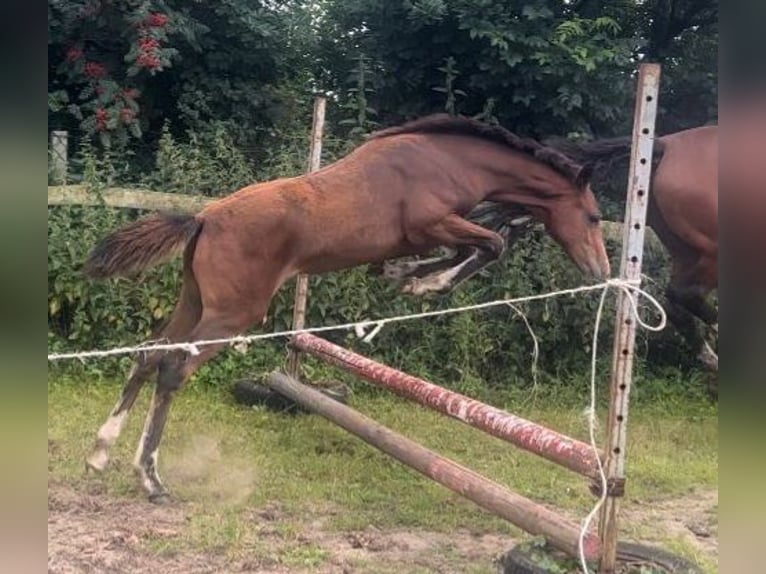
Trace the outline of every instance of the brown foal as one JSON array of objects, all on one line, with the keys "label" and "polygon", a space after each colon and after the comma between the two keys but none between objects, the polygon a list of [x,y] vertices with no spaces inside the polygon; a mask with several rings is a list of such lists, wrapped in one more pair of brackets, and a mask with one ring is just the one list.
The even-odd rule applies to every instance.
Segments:
[{"label": "brown foal", "polygon": [[[414,278],[406,287],[410,292],[445,291],[500,257],[504,249],[503,237],[464,218],[483,199],[506,205],[511,212],[539,220],[582,270],[600,279],[610,276],[609,264],[602,236],[598,206],[586,180],[588,172],[557,151],[504,130],[467,119],[438,114],[378,133],[349,155],[313,174],[249,186],[212,204],[196,215],[156,215],[133,223],[109,235],[94,250],[86,265],[86,273],[95,278],[134,274],[163,260],[185,244],[183,284],[177,308],[156,336],[175,343],[233,336],[263,322],[273,295],[284,282],[298,273],[317,274],[431,251],[441,245],[467,254],[457,265],[429,276]],[[108,462],[108,451],[120,433],[128,413],[145,381],[157,372],[157,382],[134,463],[151,500],[162,501],[169,497],[157,470],[157,452],[173,396],[202,364],[212,358],[224,344],[202,346],[197,356],[181,351],[147,353],[137,358],[117,404],[98,433],[96,445],[86,464],[94,470],[102,470]]]}]

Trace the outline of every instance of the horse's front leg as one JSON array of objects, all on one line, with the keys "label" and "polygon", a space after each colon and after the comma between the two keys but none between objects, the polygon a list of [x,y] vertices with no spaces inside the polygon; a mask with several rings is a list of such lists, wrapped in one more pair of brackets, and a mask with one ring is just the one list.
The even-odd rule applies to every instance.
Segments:
[{"label": "horse's front leg", "polygon": [[435,272],[410,279],[402,288],[402,292],[417,295],[421,295],[429,292],[446,293],[500,257],[505,249],[505,242],[500,235],[453,214],[432,227],[421,232],[443,244],[457,249],[459,257],[453,258],[451,267],[444,269],[440,265]]},{"label": "horse's front leg", "polygon": [[[423,277],[449,269],[463,262],[472,255],[474,249],[462,246],[455,250],[449,250],[445,254],[435,257],[407,261],[393,260],[384,262],[383,267],[382,274],[384,278],[394,281],[400,281],[408,278],[417,277]],[[449,251],[455,252],[450,255]]]}]

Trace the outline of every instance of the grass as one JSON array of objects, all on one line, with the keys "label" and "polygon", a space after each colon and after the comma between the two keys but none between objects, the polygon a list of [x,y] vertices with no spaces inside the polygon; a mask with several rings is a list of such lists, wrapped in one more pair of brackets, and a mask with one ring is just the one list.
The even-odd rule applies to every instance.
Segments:
[{"label": "grass", "polygon": [[[519,536],[520,532],[317,416],[291,416],[235,405],[226,390],[193,386],[180,394],[173,406],[160,457],[160,468],[167,486],[191,507],[182,538],[146,540],[146,547],[159,554],[193,549],[230,553],[269,551],[261,520],[253,520],[253,512],[272,512],[277,518],[268,522],[269,536],[280,541],[277,561],[288,567],[315,569],[329,558],[328,548],[301,538],[308,528],[334,534],[374,527],[382,530],[418,529],[448,533],[460,528],[476,534],[491,533]],[[639,394],[631,412],[628,453],[628,506],[639,506],[688,494],[695,489],[717,489],[717,408],[704,400],[669,394],[656,402]],[[439,452],[535,500],[557,507],[574,517],[583,517],[594,504],[582,478],[457,422],[391,396],[378,393],[358,393],[352,398],[355,408]],[[130,466],[149,399],[142,397],[113,453],[112,463],[103,478],[86,477],[82,460],[91,447],[97,429],[117,398],[119,384],[58,379],[49,382],[48,437],[56,446],[56,454],[49,461],[49,480],[76,486],[92,480],[101,480],[107,496],[142,497]],[[582,398],[567,393],[540,393],[534,402],[516,392],[487,392],[492,403],[580,438],[587,438]],[[670,549],[702,562],[707,572],[716,572],[715,564],[684,542],[671,536],[661,539]]]}]

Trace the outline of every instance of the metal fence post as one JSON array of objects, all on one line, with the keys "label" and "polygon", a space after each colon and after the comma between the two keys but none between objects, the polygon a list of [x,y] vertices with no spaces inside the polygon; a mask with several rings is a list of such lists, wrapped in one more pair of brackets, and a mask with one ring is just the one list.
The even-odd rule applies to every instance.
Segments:
[{"label": "metal fence post", "polygon": [[[612,574],[616,568],[618,535],[617,522],[620,496],[625,475],[626,444],[629,398],[631,388],[636,326],[629,297],[622,290],[618,296],[611,384],[605,471],[607,479],[608,494],[599,520],[599,533],[602,543],[603,554],[599,572]],[[660,66],[656,64],[644,64],[640,66],[634,118],[633,135],[620,270],[620,278],[640,285],[647,209],[649,196],[660,74]]]}]

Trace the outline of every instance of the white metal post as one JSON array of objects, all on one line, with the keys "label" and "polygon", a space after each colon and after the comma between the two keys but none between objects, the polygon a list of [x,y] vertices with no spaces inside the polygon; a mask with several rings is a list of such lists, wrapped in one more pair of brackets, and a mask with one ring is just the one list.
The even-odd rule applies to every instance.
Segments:
[{"label": "white metal post", "polygon": [[[601,514],[599,527],[603,550],[600,571],[605,574],[613,574],[616,566],[618,536],[617,521],[620,497],[624,488],[627,428],[629,399],[631,387],[636,327],[631,304],[626,293],[620,292],[618,296],[611,384],[611,389],[605,469],[607,479],[608,495]],[[646,216],[650,187],[660,73],[660,66],[656,64],[642,64],[639,71],[634,121],[620,272],[621,279],[640,284],[645,232]]]},{"label": "white metal post", "polygon": [[[326,100],[325,96],[318,96],[314,104],[313,119],[307,173],[311,173],[319,169],[321,164],[321,158],[322,142],[325,118]],[[295,330],[304,328],[309,284],[309,277],[305,274],[299,274],[296,281],[296,286],[292,327]],[[288,362],[287,371],[293,378],[298,379],[299,361],[299,352],[291,347],[288,354]]]}]

